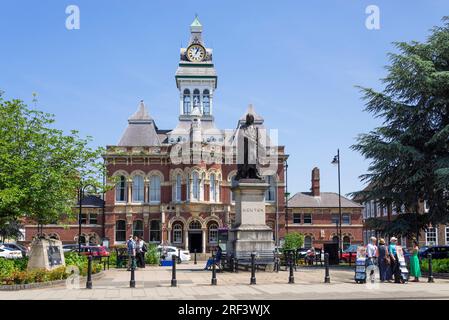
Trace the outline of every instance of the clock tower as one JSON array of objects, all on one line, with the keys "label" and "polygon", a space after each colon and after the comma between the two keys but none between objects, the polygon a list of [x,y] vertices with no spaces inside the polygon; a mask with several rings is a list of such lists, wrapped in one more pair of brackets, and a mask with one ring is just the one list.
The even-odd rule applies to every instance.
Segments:
[{"label": "clock tower", "polygon": [[206,47],[202,37],[202,32],[203,28],[197,16],[189,28],[191,33],[189,43],[186,48],[180,48],[180,61],[175,76],[176,84],[180,94],[180,120],[186,118],[190,120],[190,116],[194,108],[198,107],[202,116],[202,121],[212,120],[213,108],[213,95],[217,85],[217,77],[212,58],[212,49]]},{"label": "clock tower", "polygon": [[202,132],[202,141],[222,141],[222,134],[219,130],[215,128],[213,113],[213,100],[214,92],[217,87],[217,76],[212,59],[213,58],[212,49],[206,47],[202,34],[203,28],[197,15],[190,26],[190,38],[187,46],[180,49],[180,59],[175,77],[177,87],[179,91],[179,122],[176,128],[169,133],[169,143],[174,143],[182,141],[187,141],[194,121],[196,129]]}]

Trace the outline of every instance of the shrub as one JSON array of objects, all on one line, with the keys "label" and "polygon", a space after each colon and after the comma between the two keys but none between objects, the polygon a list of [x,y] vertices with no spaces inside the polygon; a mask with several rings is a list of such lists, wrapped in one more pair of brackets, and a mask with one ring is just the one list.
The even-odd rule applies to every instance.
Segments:
[{"label": "shrub", "polygon": [[25,258],[15,259],[13,260],[14,264],[16,270],[23,271],[25,271],[27,268],[28,261],[28,257],[23,257]]},{"label": "shrub", "polygon": [[[435,273],[449,273],[449,259],[436,259],[432,260],[432,271]],[[421,268],[423,272],[428,272],[428,259],[425,259],[421,260]]]},{"label": "shrub", "polygon": [[157,245],[153,244],[148,244],[148,251],[146,252],[145,259],[145,263],[151,265],[159,265],[159,254],[157,249]]},{"label": "shrub", "polygon": [[4,280],[5,279],[10,278],[13,273],[13,272],[17,270],[13,260],[1,259],[0,260],[0,282]]},{"label": "shrub", "polygon": [[48,277],[49,281],[52,281],[66,279],[67,277],[66,269],[64,266],[60,266],[62,267],[59,267],[50,271],[49,270]]},{"label": "shrub", "polygon": [[285,250],[295,250],[302,247],[304,242],[304,235],[300,233],[296,232],[292,232],[285,235],[284,242],[282,249]]}]

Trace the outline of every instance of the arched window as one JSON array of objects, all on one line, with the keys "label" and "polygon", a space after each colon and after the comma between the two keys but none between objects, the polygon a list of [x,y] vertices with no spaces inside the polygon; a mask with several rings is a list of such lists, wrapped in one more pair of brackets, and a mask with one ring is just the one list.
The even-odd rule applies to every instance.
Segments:
[{"label": "arched window", "polygon": [[275,189],[276,191],[275,185],[275,181],[274,176],[268,176],[266,177],[266,181],[269,185],[269,186],[265,193],[265,201],[266,201],[270,202],[275,201]]},{"label": "arched window", "polygon": [[141,220],[135,220],[133,223],[133,228],[132,232],[133,236],[137,236],[142,239],[143,239],[144,234],[144,230],[143,221]]},{"label": "arched window", "polygon": [[175,200],[176,202],[180,202],[181,200],[182,181],[182,179],[181,174],[177,174],[176,176],[175,187]]},{"label": "arched window", "polygon": [[160,202],[160,197],[161,193],[160,191],[161,185],[160,187],[161,181],[161,180],[159,176],[157,175],[152,175],[150,178],[150,202],[156,202],[154,203]]},{"label": "arched window", "polygon": [[183,113],[186,114],[190,114],[191,108],[191,103],[190,98],[191,100],[190,93],[189,89],[185,89],[183,95]]},{"label": "arched window", "polygon": [[216,182],[215,173],[211,173],[210,178],[210,201],[215,202],[217,201]]},{"label": "arched window", "polygon": [[152,220],[150,224],[150,241],[153,242],[160,242],[161,240],[161,224],[160,220]]},{"label": "arched window", "polygon": [[343,250],[345,250],[350,246],[351,242],[350,237],[348,236],[344,236],[343,239]]},{"label": "arched window", "polygon": [[210,97],[209,90],[205,89],[203,92],[203,114],[208,115],[210,115]]},{"label": "arched window", "polygon": [[215,223],[211,223],[209,226],[209,244],[217,244],[218,240],[218,225]]},{"label": "arched window", "polygon": [[176,244],[182,243],[182,236],[183,234],[182,225],[178,223],[173,226],[173,243],[178,243]]},{"label": "arched window", "polygon": [[143,202],[144,200],[144,180],[142,176],[138,175],[133,178],[132,193],[132,198],[133,202]]},{"label": "arched window", "polygon": [[192,176],[192,196],[192,200],[199,200],[200,198],[200,181],[198,172],[194,172]]},{"label": "arched window", "polygon": [[126,178],[125,176],[121,176],[120,175],[119,180],[116,186],[116,202],[125,202],[126,200],[126,191],[127,185]]},{"label": "arched window", "polygon": [[193,107],[200,107],[200,91],[197,89],[196,88],[193,92]]},{"label": "arched window", "polygon": [[[235,186],[237,182],[236,178],[235,180],[236,176],[235,174],[233,177],[232,175],[231,182],[231,187]],[[231,189],[231,201],[234,202],[235,200],[235,194]]]},{"label": "arched window", "polygon": [[337,236],[333,236],[332,241],[333,243],[337,243],[338,245],[339,241],[339,237]]},{"label": "arched window", "polygon": [[197,220],[193,220],[189,225],[189,229],[192,230],[197,230],[201,229],[201,223]]},{"label": "arched window", "polygon": [[310,236],[305,236],[304,241],[304,248],[308,249],[312,247],[313,243],[312,242],[312,237]]},{"label": "arched window", "polygon": [[117,220],[116,223],[115,237],[115,241],[126,241],[126,224],[125,220]]}]

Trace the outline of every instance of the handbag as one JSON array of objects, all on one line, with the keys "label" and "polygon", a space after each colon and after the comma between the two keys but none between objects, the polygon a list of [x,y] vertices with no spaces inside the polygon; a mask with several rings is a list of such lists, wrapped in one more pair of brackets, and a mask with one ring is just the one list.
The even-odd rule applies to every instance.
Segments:
[{"label": "handbag", "polygon": [[385,256],[385,261],[387,265],[390,265],[391,263],[391,258],[389,254],[388,250],[386,247]]}]

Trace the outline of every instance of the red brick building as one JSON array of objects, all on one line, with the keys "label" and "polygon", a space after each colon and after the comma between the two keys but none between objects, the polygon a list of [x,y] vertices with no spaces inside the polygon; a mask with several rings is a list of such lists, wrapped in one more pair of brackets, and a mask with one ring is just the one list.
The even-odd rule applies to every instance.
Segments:
[{"label": "red brick building", "polygon": [[[304,247],[308,248],[312,247],[319,248],[323,248],[324,243],[338,242],[339,234],[337,226],[339,223],[339,208],[338,193],[320,191],[320,177],[318,168],[314,168],[312,172],[311,192],[299,192],[289,199],[288,204],[289,219],[287,226],[289,232],[294,231],[299,232],[305,235],[305,240]],[[341,199],[342,223],[342,230],[343,250],[351,244],[361,244],[363,240],[362,235],[363,228],[362,217],[362,212],[363,206],[342,196]]]},{"label": "red brick building", "polygon": [[[205,253],[217,244],[219,229],[230,227],[234,219],[235,209],[231,188],[236,173],[235,130],[223,130],[215,128],[214,115],[214,93],[217,87],[217,77],[212,59],[212,49],[206,47],[202,37],[202,27],[196,17],[190,28],[191,32],[189,44],[186,48],[181,48],[179,65],[175,77],[180,99],[180,106],[167,111],[167,116],[179,111],[178,124],[174,129],[166,130],[159,129],[142,100],[138,109],[128,120],[128,125],[117,145],[107,147],[104,157],[110,182],[113,176],[118,182],[114,189],[106,193],[104,207],[100,199],[93,204],[83,203],[84,222],[82,235],[87,241],[96,242],[107,239],[111,245],[124,243],[130,234],[142,236],[146,241],[170,244],[178,247]],[[270,186],[266,193],[266,222],[272,227],[276,237],[284,237],[284,163],[287,158],[283,146],[271,146],[266,145],[267,153],[277,154],[270,168],[261,173]],[[64,226],[56,225],[44,226],[44,232],[58,237],[64,242],[76,242],[78,238],[78,222]],[[265,132],[264,119],[250,106],[246,112],[242,108],[242,114],[251,113],[260,132]],[[34,226],[28,225],[25,239],[31,240],[36,231]],[[244,122],[244,116],[237,120],[237,127]],[[219,105],[216,110],[219,115]]]}]

